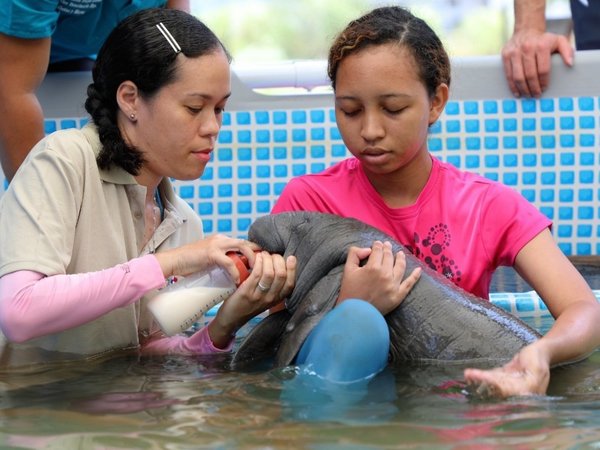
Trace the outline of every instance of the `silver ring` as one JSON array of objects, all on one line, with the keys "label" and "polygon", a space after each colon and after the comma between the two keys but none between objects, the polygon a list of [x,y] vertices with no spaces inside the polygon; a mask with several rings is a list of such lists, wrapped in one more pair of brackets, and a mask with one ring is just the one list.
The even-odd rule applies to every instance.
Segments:
[{"label": "silver ring", "polygon": [[271,287],[263,285],[261,281],[258,282],[257,288],[262,292],[267,292],[269,291]]}]

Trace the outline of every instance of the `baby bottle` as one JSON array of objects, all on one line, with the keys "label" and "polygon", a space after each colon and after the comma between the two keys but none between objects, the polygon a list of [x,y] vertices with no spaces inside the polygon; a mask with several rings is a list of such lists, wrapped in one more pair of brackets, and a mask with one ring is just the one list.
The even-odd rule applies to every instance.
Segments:
[{"label": "baby bottle", "polygon": [[[149,300],[148,307],[165,334],[172,335],[185,331],[189,328],[211,308],[231,296],[237,287],[226,271],[218,266],[184,277],[177,277],[172,280],[171,284],[160,290],[159,294]],[[245,256],[236,252],[228,252],[227,254],[234,262],[240,274],[240,284],[249,276],[248,261]]]}]

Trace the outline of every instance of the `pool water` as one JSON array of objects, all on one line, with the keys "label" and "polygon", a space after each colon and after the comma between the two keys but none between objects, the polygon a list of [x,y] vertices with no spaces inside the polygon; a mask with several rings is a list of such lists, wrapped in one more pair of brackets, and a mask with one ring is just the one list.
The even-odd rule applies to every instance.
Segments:
[{"label": "pool water", "polygon": [[[3,376],[0,403],[0,448],[102,449],[209,449],[303,448],[356,449],[424,448],[431,449],[480,448],[600,448],[600,352],[596,352],[585,362],[555,370],[547,396],[511,399],[502,401],[476,398],[467,391],[461,381],[463,366],[451,364],[388,369],[365,386],[328,386],[320,382],[307,382],[296,376],[294,369],[233,372],[227,369],[228,355],[145,358],[125,356],[108,361],[46,369],[37,373]],[[530,322],[543,332],[551,326],[552,319],[548,316]]]},{"label": "pool water", "polygon": [[[306,449],[494,449],[498,448],[533,449],[575,449],[600,448],[600,349],[585,361],[553,370],[547,395],[500,400],[480,398],[472,394],[462,382],[463,364],[456,363],[389,368],[365,385],[337,386],[309,377],[297,376],[295,367],[273,370],[259,368],[246,372],[233,372],[228,367],[230,355],[149,357],[123,356],[106,361],[44,368],[31,373],[5,374],[0,377],[0,449],[7,449],[259,449],[299,448]],[[492,291],[524,292],[524,304],[530,301],[530,288],[512,269],[504,268],[495,273]],[[544,334],[554,321],[545,309],[517,309],[520,317]],[[595,259],[575,262],[594,290],[600,289],[600,264]],[[250,330],[252,324],[241,330],[239,341]]]}]

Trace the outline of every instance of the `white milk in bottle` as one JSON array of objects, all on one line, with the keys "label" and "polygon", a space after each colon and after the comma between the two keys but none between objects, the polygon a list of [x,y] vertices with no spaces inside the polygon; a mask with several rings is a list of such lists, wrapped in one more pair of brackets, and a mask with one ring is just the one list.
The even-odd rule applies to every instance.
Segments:
[{"label": "white milk in bottle", "polygon": [[[148,307],[165,334],[172,335],[185,331],[189,328],[214,306],[225,300],[235,292],[237,286],[222,267],[217,266],[209,270],[201,272],[185,277],[177,277],[173,283],[160,290],[159,294],[148,301]],[[235,252],[228,252],[228,256],[233,259],[240,273],[240,284],[249,276],[247,257]]]}]

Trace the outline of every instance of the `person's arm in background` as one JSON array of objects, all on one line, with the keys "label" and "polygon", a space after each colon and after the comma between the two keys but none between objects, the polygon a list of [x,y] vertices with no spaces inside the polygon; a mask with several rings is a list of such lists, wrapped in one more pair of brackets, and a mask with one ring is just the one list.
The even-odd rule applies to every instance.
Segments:
[{"label": "person's arm in background", "polygon": [[189,0],[168,0],[166,5],[168,8],[181,10],[190,13],[190,4]]},{"label": "person's arm in background", "polygon": [[[24,39],[10,36],[0,33],[0,100],[0,163],[5,176],[10,181],[33,146],[44,137],[44,115],[36,93],[46,75],[50,54],[51,38],[31,39]],[[190,0],[167,0],[167,7],[190,12]]]},{"label": "person's arm in background", "polygon": [[44,118],[41,106],[36,95],[36,91],[41,84],[45,76],[49,61],[51,38],[33,39],[23,39],[0,34],[0,100],[0,162],[6,178],[10,181],[18,168],[33,146],[44,137]]},{"label": "person's arm in background", "polygon": [[514,15],[515,19],[513,35],[502,48],[502,58],[506,77],[511,91],[516,96],[539,97],[547,88],[550,82],[551,62],[551,55],[558,52],[566,65],[573,66],[574,50],[566,36],[546,32],[545,0],[514,0]]}]

